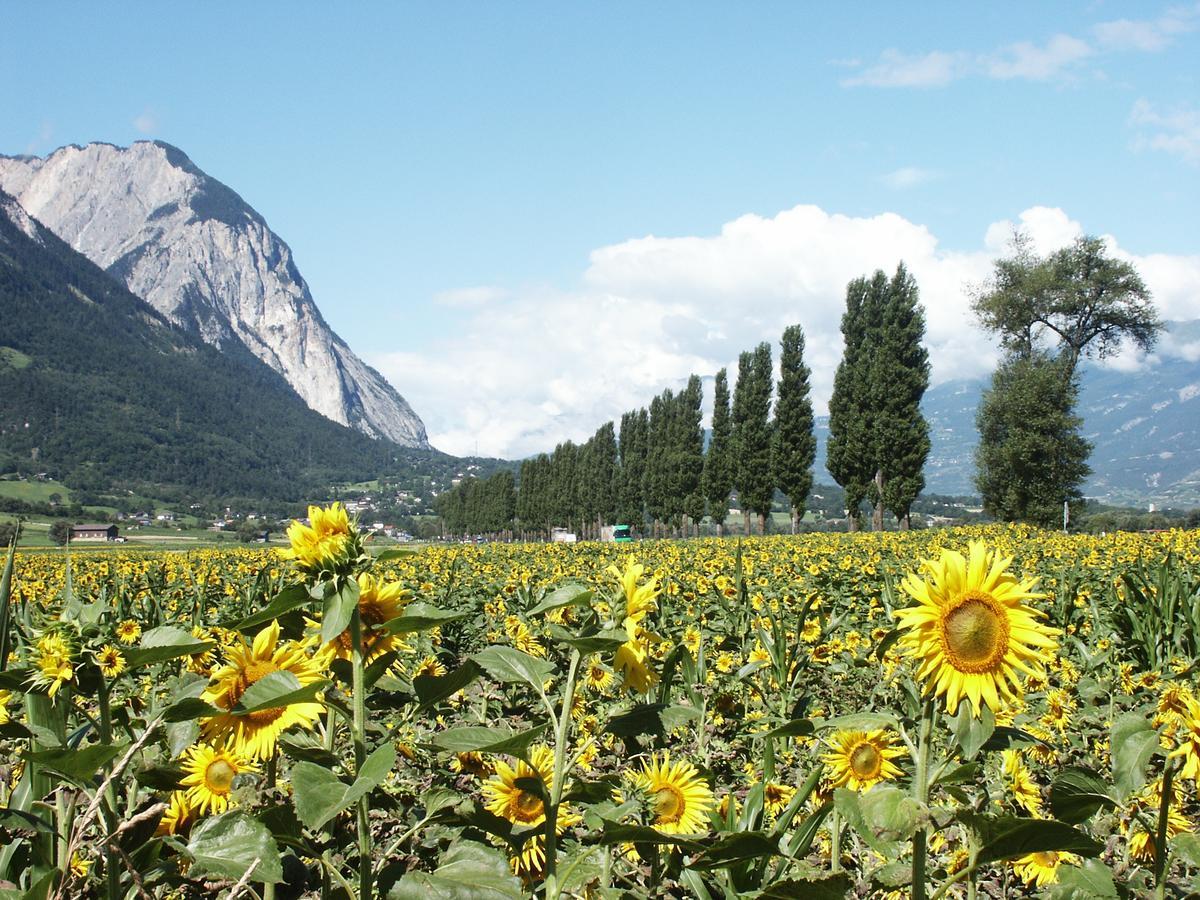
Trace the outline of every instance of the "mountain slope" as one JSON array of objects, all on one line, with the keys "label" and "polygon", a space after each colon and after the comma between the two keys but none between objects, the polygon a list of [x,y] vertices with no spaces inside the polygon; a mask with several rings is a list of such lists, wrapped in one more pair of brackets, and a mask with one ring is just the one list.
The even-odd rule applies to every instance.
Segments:
[{"label": "mountain slope", "polygon": [[324,494],[331,481],[359,481],[396,467],[401,454],[428,455],[428,451],[405,450],[337,424],[309,409],[279,375],[236,343],[221,351],[170,321],[36,222],[13,198],[0,191],[0,436],[0,471],[47,470],[76,488],[105,488],[115,483],[134,489],[142,485],[171,484],[202,494],[296,500]]},{"label": "mountain slope", "polygon": [[373,369],[363,363],[324,321],[284,242],[269,229],[265,221],[233,191],[200,170],[180,150],[162,142],[138,142],[126,149],[100,143],[62,148],[46,157],[0,157],[0,189],[12,194],[31,215],[166,316],[219,348],[244,347],[281,375],[308,406],[332,420],[407,447],[428,447],[424,425],[401,395]]}]

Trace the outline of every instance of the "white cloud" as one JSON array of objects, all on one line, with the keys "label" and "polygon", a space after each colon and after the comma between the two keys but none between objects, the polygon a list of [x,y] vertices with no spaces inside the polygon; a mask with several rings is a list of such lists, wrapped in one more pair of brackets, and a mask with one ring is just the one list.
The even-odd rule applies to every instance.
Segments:
[{"label": "white cloud", "polygon": [[1093,50],[1085,41],[1059,33],[1043,45],[1025,41],[1012,44],[1002,48],[983,61],[984,72],[991,78],[1003,80],[1016,79],[1043,81],[1058,77],[1092,54]]},{"label": "white cloud", "polygon": [[1130,119],[1133,124],[1144,129],[1135,142],[1138,147],[1159,150],[1175,155],[1192,164],[1200,164],[1200,110],[1189,108],[1178,108],[1168,111],[1161,111],[1144,99],[1139,99],[1132,109]]},{"label": "white cloud", "polygon": [[1200,17],[1200,4],[1187,7],[1178,7],[1167,10],[1163,15],[1151,20],[1137,20],[1121,19],[1097,24],[1092,30],[1097,42],[1106,47],[1119,50],[1132,50],[1144,52],[1157,52],[1169,46],[1175,37],[1194,30]]},{"label": "white cloud", "polygon": [[133,127],[140,133],[150,135],[156,132],[159,127],[159,121],[156,114],[148,108],[132,120]]},{"label": "white cloud", "polygon": [[880,176],[880,181],[894,190],[901,190],[915,187],[935,179],[938,175],[933,171],[916,167],[902,167],[893,171]]},{"label": "white cloud", "polygon": [[[518,457],[550,449],[563,439],[584,440],[600,425],[646,403],[665,388],[680,388],[692,372],[709,377],[724,365],[736,368],[737,354],[766,339],[776,347],[782,328],[797,321],[804,325],[817,405],[826,405],[842,347],[839,327],[847,281],[878,268],[891,272],[902,259],[918,281],[926,314],[934,382],[985,374],[996,364],[996,342],[973,325],[967,288],[988,278],[994,258],[1003,253],[1014,222],[997,222],[988,228],[977,251],[945,251],[929,229],[893,213],[859,218],[830,213],[814,206],[798,206],[769,218],[748,214],[725,224],[715,236],[641,237],[595,250],[576,290],[515,292],[502,302],[466,307],[466,321],[453,335],[418,352],[382,354],[368,360],[394,383],[425,419],[433,444],[446,451]],[[1133,261],[1147,281],[1167,318],[1200,318],[1200,256],[1130,256],[1112,242],[1113,252]],[[1060,209],[1034,206],[1015,217],[1041,253],[1065,245],[1082,233],[1082,226]]]},{"label": "white cloud", "polygon": [[969,71],[970,55],[960,52],[935,51],[919,55],[906,55],[895,49],[887,49],[881,54],[879,61],[857,74],[841,81],[844,86],[902,87],[931,87],[944,86]]},{"label": "white cloud", "polygon": [[439,305],[452,308],[472,308],[500,302],[509,297],[509,292],[492,286],[478,286],[474,287],[443,291],[435,295],[433,301]]},{"label": "white cloud", "polygon": [[1200,22],[1200,3],[1189,6],[1171,8],[1157,18],[1145,20],[1123,19],[1099,23],[1090,28],[1090,38],[1060,33],[1043,42],[1019,41],[983,53],[958,50],[938,50],[912,54],[893,48],[885,49],[875,62],[836,60],[835,65],[861,70],[842,79],[842,86],[897,87],[940,87],[965,77],[978,76],[999,80],[1051,81],[1073,76],[1084,62],[1104,52],[1157,52],[1169,46],[1177,36],[1193,31]]}]

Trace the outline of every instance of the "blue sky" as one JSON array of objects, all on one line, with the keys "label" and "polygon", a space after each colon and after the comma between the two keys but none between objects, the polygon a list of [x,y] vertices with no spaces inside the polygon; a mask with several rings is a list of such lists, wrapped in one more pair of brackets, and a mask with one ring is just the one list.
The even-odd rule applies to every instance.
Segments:
[{"label": "blue sky", "polygon": [[[62,144],[159,138],[181,147],[199,166],[237,190],[290,245],[324,315],[344,338],[407,394],[446,450],[492,450],[516,454],[592,428],[686,377],[688,368],[715,370],[758,339],[774,340],[789,316],[821,336],[836,319],[845,272],[805,258],[800,245],[823,244],[825,255],[890,267],[898,253],[928,254],[932,302],[951,305],[953,273],[982,277],[997,249],[993,223],[1028,218],[1063,240],[1079,230],[1111,235],[1121,251],[1152,266],[1144,273],[1177,314],[1189,313],[1200,246],[1200,5],[1088,3],[969,4],[651,4],[288,4],[124,5],[121,12],[75,4],[9,4],[0,15],[6,37],[6,88],[0,96],[0,153],[45,153]],[[810,206],[851,223],[841,230],[821,217],[781,222],[780,213]],[[791,254],[799,265],[768,284],[758,276]],[[567,313],[612,305],[603,328]],[[540,329],[574,327],[582,331],[550,347]],[[589,380],[578,371],[607,366],[637,374]],[[844,242],[875,240],[873,253],[820,239],[836,232]],[[761,223],[722,243],[723,230],[739,220]],[[958,309],[945,313],[950,353]],[[745,297],[747,316],[719,315]],[[973,373],[947,362],[944,377]],[[641,344],[641,353],[595,345]],[[886,213],[893,228],[871,228]]]}]

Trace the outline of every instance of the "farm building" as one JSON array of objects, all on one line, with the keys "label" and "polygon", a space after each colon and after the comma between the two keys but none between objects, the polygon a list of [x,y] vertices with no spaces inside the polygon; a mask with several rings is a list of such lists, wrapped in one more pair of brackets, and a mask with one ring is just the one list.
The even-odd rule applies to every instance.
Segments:
[{"label": "farm building", "polygon": [[111,524],[83,524],[71,526],[70,541],[115,541],[118,536],[118,526]]}]

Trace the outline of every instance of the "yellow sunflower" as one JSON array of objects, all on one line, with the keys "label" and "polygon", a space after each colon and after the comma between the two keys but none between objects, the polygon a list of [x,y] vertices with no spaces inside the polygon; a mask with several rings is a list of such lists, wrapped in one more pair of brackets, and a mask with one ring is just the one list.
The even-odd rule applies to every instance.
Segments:
[{"label": "yellow sunflower", "polygon": [[186,803],[201,815],[208,812],[219,814],[227,809],[234,779],[241,774],[259,771],[243,755],[225,746],[214,746],[201,743],[186,750],[182,768],[186,775],[180,782],[186,789]]},{"label": "yellow sunflower", "polygon": [[[362,639],[365,662],[369,663],[403,645],[401,636],[391,634],[381,627],[401,615],[413,595],[398,582],[386,583],[368,574],[359,574],[357,578],[359,589],[358,609],[362,625]],[[334,657],[345,660],[351,660],[353,645],[351,630],[348,628],[326,645]],[[319,633],[319,623],[309,622],[316,626]]]},{"label": "yellow sunflower", "polygon": [[9,690],[0,690],[0,726],[9,723],[10,719],[10,715],[8,711],[7,706],[13,696]]},{"label": "yellow sunflower", "polygon": [[33,655],[33,673],[30,680],[35,687],[46,689],[48,696],[53,698],[64,683],[74,680],[73,649],[70,643],[58,632],[50,632],[43,635],[36,643]]},{"label": "yellow sunflower", "polygon": [[644,566],[636,562],[630,556],[623,571],[613,564],[608,567],[607,572],[616,578],[621,587],[625,602],[624,621],[638,623],[656,607],[656,599],[661,592],[657,576],[652,576],[643,584],[639,583],[646,570]]},{"label": "yellow sunflower", "polygon": [[763,787],[763,801],[764,809],[772,819],[783,811],[793,799],[796,789],[789,785],[773,783],[766,783]]},{"label": "yellow sunflower", "polygon": [[612,672],[598,660],[593,658],[585,667],[583,679],[588,688],[594,691],[603,692],[609,688],[614,680]]},{"label": "yellow sunflower", "polygon": [[[194,673],[206,676],[210,674],[215,660],[215,653],[213,647],[198,653],[189,655],[187,664],[187,668]],[[197,641],[208,642],[215,640],[212,632],[202,626],[196,625],[191,630],[192,635]]]},{"label": "yellow sunflower", "polygon": [[1185,708],[1175,715],[1175,739],[1177,743],[1176,749],[1169,756],[1182,758],[1182,762],[1179,777],[1192,779],[1200,783],[1200,702],[1194,696],[1188,696],[1180,702]]},{"label": "yellow sunflower", "polygon": [[111,645],[104,645],[95,655],[96,663],[105,677],[110,678],[116,677],[125,670],[126,666],[124,657],[119,649]]},{"label": "yellow sunflower", "polygon": [[187,791],[177,790],[172,792],[168,802],[168,807],[160,820],[156,830],[156,836],[175,835],[186,835],[198,817],[195,811],[187,800]]},{"label": "yellow sunflower", "polygon": [[442,677],[447,673],[445,666],[440,662],[436,656],[428,655],[416,664],[412,671],[412,679],[419,676]]},{"label": "yellow sunflower", "polygon": [[116,635],[120,643],[127,645],[131,645],[137,642],[141,635],[142,631],[140,626],[135,620],[124,620],[116,627]]},{"label": "yellow sunflower", "polygon": [[[502,760],[496,760],[495,773],[483,786],[487,809],[495,815],[506,819],[515,825],[526,828],[536,827],[545,821],[544,803],[538,794],[517,786],[516,781],[523,779],[540,779],[548,796],[553,790],[554,752],[546,745],[537,745],[530,749],[530,763],[518,759],[515,769]],[[541,872],[545,864],[545,835],[530,836],[525,843],[520,854],[510,861],[515,872],[534,877]],[[556,834],[579,821],[580,817],[560,808],[556,821]]]},{"label": "yellow sunflower", "polygon": [[1058,870],[1061,865],[1078,863],[1080,858],[1070,853],[1059,851],[1045,851],[1025,855],[1013,861],[1014,872],[1027,886],[1040,888],[1056,883],[1058,879]]},{"label": "yellow sunflower", "polygon": [[1022,759],[1021,751],[1014,749],[1005,749],[1001,754],[1003,775],[1016,802],[1035,818],[1041,814],[1041,797],[1040,790]]},{"label": "yellow sunflower", "polygon": [[308,510],[309,525],[294,520],[286,530],[291,548],[279,551],[283,558],[294,560],[301,571],[311,574],[327,571],[337,572],[344,570],[361,551],[356,533],[351,524],[345,507],[338,501],[326,509],[311,505]]},{"label": "yellow sunflower", "polygon": [[711,790],[698,771],[689,761],[678,761],[672,764],[669,751],[663,751],[661,755],[655,753],[636,771],[627,776],[635,789],[640,790],[645,800],[650,825],[664,834],[701,834],[708,831],[708,814],[716,805]]},{"label": "yellow sunflower", "polygon": [[326,709],[319,695],[313,700],[242,714],[232,712],[247,689],[269,673],[280,671],[292,673],[302,686],[321,680],[328,661],[327,655],[309,656],[303,645],[289,641],[279,642],[279,626],[277,620],[261,630],[250,645],[243,640],[227,649],[227,663],[214,673],[201,699],[227,712],[202,721],[202,733],[207,740],[229,739],[239,753],[254,759],[266,759],[274,753],[277,740],[281,733],[296,725],[310,729]]},{"label": "yellow sunflower", "polygon": [[988,550],[982,542],[971,542],[967,558],[955,551],[944,550],[938,561],[924,561],[930,577],[921,580],[911,572],[903,582],[904,589],[917,603],[894,613],[906,631],[901,644],[906,655],[920,661],[918,676],[935,696],[945,696],[948,712],[955,713],[962,698],[970,699],[975,715],[979,715],[984,702],[994,711],[1001,708],[1003,699],[1019,696],[1022,690],[1018,672],[1033,674],[1040,670],[1056,644],[1054,637],[1059,632],[1037,620],[1043,614],[1025,605],[1024,601],[1045,596],[1031,591],[1037,580],[1018,581],[1008,570],[1011,560]]},{"label": "yellow sunflower", "polygon": [[904,753],[903,749],[892,746],[893,738],[884,728],[872,732],[852,731],[837,731],[830,740],[830,751],[823,756],[823,760],[831,771],[830,782],[832,787],[847,787],[854,791],[864,791],[881,781],[894,779],[901,775],[901,770],[891,761]]}]

